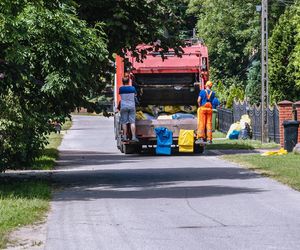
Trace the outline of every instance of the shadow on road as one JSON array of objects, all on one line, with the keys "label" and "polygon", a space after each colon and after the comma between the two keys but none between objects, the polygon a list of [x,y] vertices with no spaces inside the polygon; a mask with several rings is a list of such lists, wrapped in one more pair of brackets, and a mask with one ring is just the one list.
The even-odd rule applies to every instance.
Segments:
[{"label": "shadow on road", "polygon": [[252,193],[262,192],[263,190],[252,188],[233,187],[225,186],[217,186],[213,185],[211,186],[195,186],[173,187],[165,187],[149,188],[151,189],[144,188],[132,190],[111,189],[111,187],[107,187],[103,188],[102,186],[91,188],[84,188],[76,187],[78,188],[69,189],[54,196],[54,201],[76,201],[102,199],[154,199],[165,198],[176,199],[197,198],[201,198],[217,196],[232,195],[244,193]]},{"label": "shadow on road", "polygon": [[118,164],[131,163],[142,161],[142,158],[138,159],[140,158],[136,156],[127,156],[119,154],[106,152],[81,151],[60,151],[60,157],[57,163],[56,169],[75,169],[79,167],[77,166],[91,166],[95,165],[99,166],[104,165]]},{"label": "shadow on road", "polygon": [[[57,186],[66,188],[64,191],[55,195],[54,200],[58,201],[104,199],[142,199],[165,198],[196,198],[216,196],[231,195],[242,193],[254,193],[267,191],[254,188],[234,187],[222,185],[201,186],[201,181],[218,180],[243,180],[256,178],[260,178],[260,176],[252,172],[238,168],[230,167],[203,167],[199,168],[187,167],[168,168],[164,167],[158,168],[113,169],[97,170],[92,170],[88,171],[84,170],[60,171],[53,174],[52,179]],[[140,157],[127,157],[120,155],[117,161],[123,162],[125,157],[129,161],[135,161]],[[105,155],[109,159],[115,156]],[[93,153],[89,156],[93,157]]]},{"label": "shadow on road", "polygon": [[[242,193],[254,193],[268,191],[263,189],[239,187],[236,183],[234,186],[226,186],[222,180],[243,180],[260,178],[261,176],[253,172],[241,168],[226,166],[222,167],[222,163],[215,167],[215,162],[210,160],[206,162],[207,166],[200,162],[201,157],[195,158],[195,161],[190,161],[187,165],[184,158],[179,157],[175,164],[179,167],[167,166],[173,162],[168,160],[174,156],[167,157],[162,161],[150,154],[142,155],[127,155],[105,152],[77,151],[61,151],[57,167],[55,171],[28,172],[27,175],[34,178],[50,180],[56,187],[63,188],[63,192],[58,192],[54,197],[55,201],[105,199],[123,199],[127,198],[138,199],[165,198],[190,198],[232,195]],[[203,181],[220,180],[221,185],[208,185]],[[13,178],[14,174],[10,173],[7,177]]]},{"label": "shadow on road", "polygon": [[186,167],[179,167],[175,168],[163,168],[123,169],[89,170],[90,171],[83,170],[61,171],[53,173],[53,180],[60,185],[71,187],[86,186],[84,187],[98,186],[114,188],[141,188],[161,186],[166,185],[177,184],[181,182],[192,181],[223,180],[243,180],[247,179],[260,178],[261,176],[253,172],[238,168],[228,167],[206,167],[196,168]]},{"label": "shadow on road", "polygon": [[156,156],[154,150],[149,150],[139,155],[129,155],[119,154],[112,152],[103,152],[83,151],[79,151],[65,150],[60,152],[60,158],[57,162],[57,169],[63,169],[67,168],[70,169],[74,168],[78,168],[78,166],[90,166],[95,165],[99,166],[104,165],[118,164],[142,162],[145,158],[154,157],[154,159],[172,157],[172,158],[177,157],[188,156],[189,158],[194,157],[209,156],[213,156],[225,154],[240,154],[259,153],[251,150],[218,150],[218,152],[213,151],[215,150],[207,151],[202,155],[196,154],[191,154],[181,153],[174,151],[172,156]]}]

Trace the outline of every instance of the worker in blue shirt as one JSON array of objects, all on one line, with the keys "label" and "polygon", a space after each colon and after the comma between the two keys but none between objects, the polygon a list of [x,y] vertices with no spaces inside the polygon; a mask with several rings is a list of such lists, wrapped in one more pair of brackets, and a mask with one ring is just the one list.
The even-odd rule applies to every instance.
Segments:
[{"label": "worker in blue shirt", "polygon": [[132,137],[132,141],[136,141],[137,142],[139,141],[136,136],[136,129],[135,124],[136,114],[135,99],[136,95],[136,91],[135,87],[129,85],[129,78],[125,77],[122,80],[123,84],[124,85],[119,88],[119,93],[121,98],[120,105],[120,123],[122,124],[123,132],[123,136],[122,140],[125,141],[129,140],[128,135],[127,124],[130,124],[131,131]]},{"label": "worker in blue shirt", "polygon": [[212,143],[212,110],[213,108],[212,103],[215,97],[215,93],[211,90],[213,84],[211,81],[207,81],[205,85],[205,89],[200,91],[199,96],[197,101],[199,107],[197,112],[198,122],[197,137],[196,144],[200,144],[207,140],[207,143]]},{"label": "worker in blue shirt", "polygon": [[212,102],[212,106],[214,110],[215,109],[220,105],[220,102],[217,97],[215,97]]}]

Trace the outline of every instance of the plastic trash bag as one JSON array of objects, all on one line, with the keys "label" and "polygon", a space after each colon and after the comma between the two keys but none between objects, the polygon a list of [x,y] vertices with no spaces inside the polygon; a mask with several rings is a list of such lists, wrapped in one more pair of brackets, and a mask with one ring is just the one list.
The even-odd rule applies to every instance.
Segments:
[{"label": "plastic trash bag", "polygon": [[168,120],[172,119],[172,115],[159,115],[157,119],[158,120]]},{"label": "plastic trash bag", "polygon": [[170,106],[165,106],[164,108],[164,112],[171,114],[174,114],[181,111],[180,106],[172,106],[168,105]]},{"label": "plastic trash bag", "polygon": [[161,155],[171,155],[171,146],[173,142],[173,132],[164,127],[158,127],[154,129],[156,134],[157,141],[156,154]]},{"label": "plastic trash bag", "polygon": [[195,119],[195,115],[191,114],[181,113],[177,113],[173,115],[172,114],[172,119],[178,119],[176,120],[183,119]]},{"label": "plastic trash bag", "polygon": [[239,133],[241,129],[240,123],[239,122],[235,122],[237,123],[234,123],[231,125],[226,137],[228,139],[238,139]]},{"label": "plastic trash bag", "polygon": [[179,133],[178,146],[179,144],[179,152],[190,152],[190,153],[194,152],[194,130],[183,130],[181,129]]},{"label": "plastic trash bag", "polygon": [[239,138],[240,131],[236,130],[233,130],[229,135],[228,139],[229,138],[231,140],[235,140]]},{"label": "plastic trash bag", "polygon": [[136,120],[147,120],[147,118],[143,112],[141,111],[137,111],[136,114]]},{"label": "plastic trash bag", "polygon": [[276,155],[278,156],[282,155],[286,155],[288,154],[287,150],[286,150],[283,148],[280,149],[276,151],[269,151],[262,154],[260,155],[263,156],[272,156]]},{"label": "plastic trash bag", "polygon": [[251,126],[251,120],[249,116],[250,115],[243,115],[240,120],[240,123],[241,129],[245,129],[246,128],[246,124],[249,124],[247,125]]}]

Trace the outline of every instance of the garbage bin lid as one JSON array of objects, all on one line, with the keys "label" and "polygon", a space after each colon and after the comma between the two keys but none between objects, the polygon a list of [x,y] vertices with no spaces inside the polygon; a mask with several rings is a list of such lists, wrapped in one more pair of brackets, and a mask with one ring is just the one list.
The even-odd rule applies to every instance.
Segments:
[{"label": "garbage bin lid", "polygon": [[294,126],[293,125],[299,126],[300,122],[300,121],[290,120],[285,120],[282,125],[285,126],[292,126],[290,125]]}]

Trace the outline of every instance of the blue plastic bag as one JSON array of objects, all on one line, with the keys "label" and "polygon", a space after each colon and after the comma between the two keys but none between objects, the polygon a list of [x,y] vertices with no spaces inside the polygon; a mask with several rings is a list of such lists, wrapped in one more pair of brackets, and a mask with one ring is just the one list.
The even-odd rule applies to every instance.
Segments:
[{"label": "blue plastic bag", "polygon": [[193,119],[196,117],[192,114],[182,113],[177,113],[173,115],[172,114],[172,119]]},{"label": "blue plastic bag", "polygon": [[172,135],[173,137],[172,131],[171,131],[164,127],[157,127],[159,128],[155,128],[156,138],[157,136],[157,141],[156,154],[163,155],[171,155],[171,146],[173,142],[173,140]]},{"label": "blue plastic bag", "polygon": [[238,139],[240,133],[241,132],[237,130],[233,130],[229,135],[229,139],[231,140]]}]

